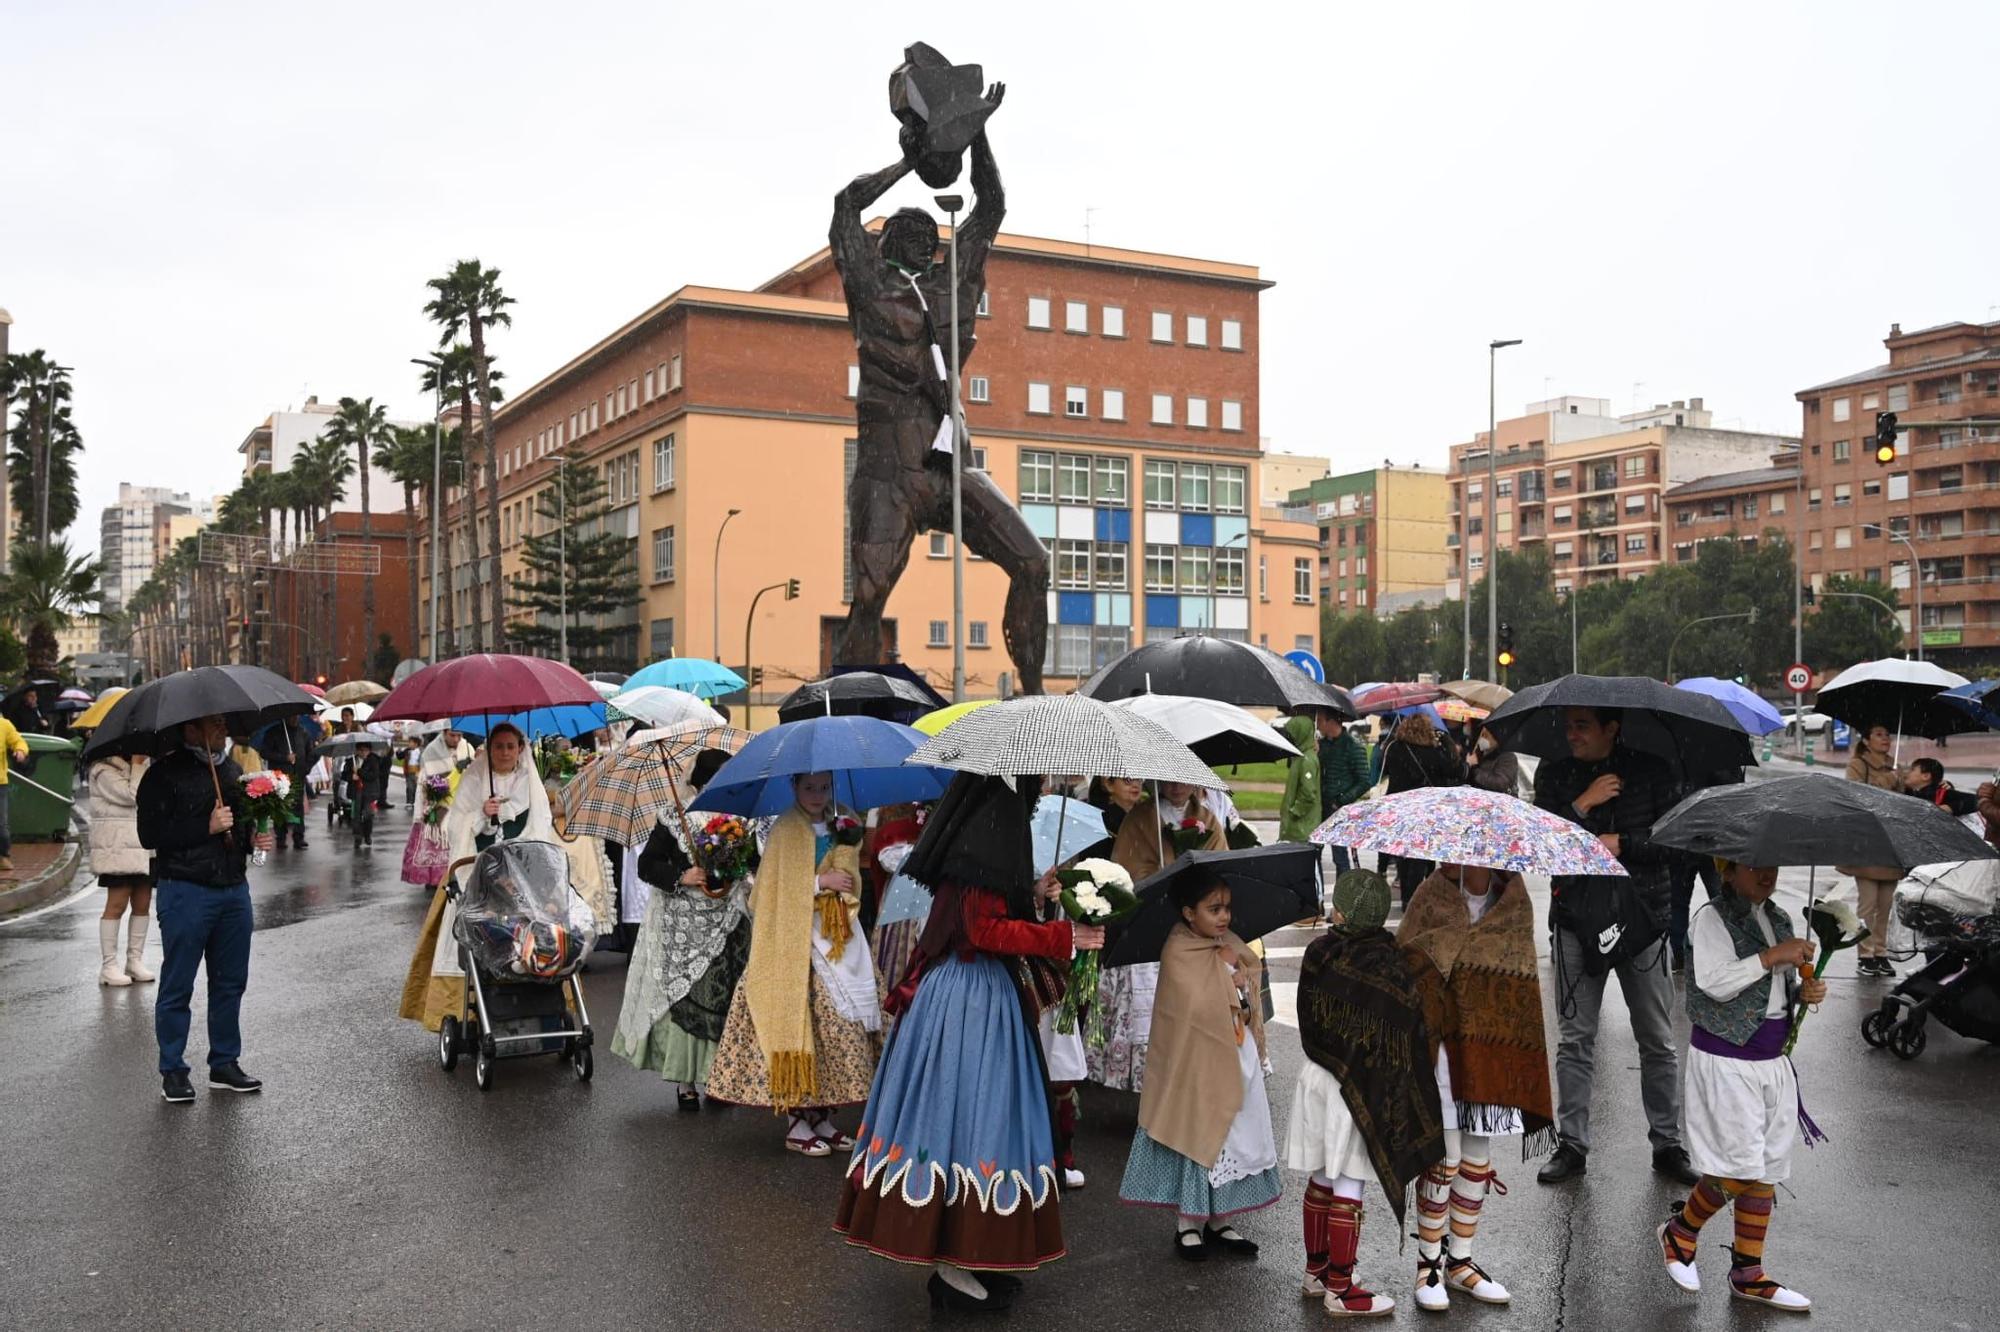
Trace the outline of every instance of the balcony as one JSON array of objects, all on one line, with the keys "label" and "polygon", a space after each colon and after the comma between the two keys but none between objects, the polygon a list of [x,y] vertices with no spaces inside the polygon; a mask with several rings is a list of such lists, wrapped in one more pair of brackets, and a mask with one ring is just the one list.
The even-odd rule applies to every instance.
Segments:
[{"label": "balcony", "polygon": [[1445,542],[1446,549],[1457,549],[1461,544],[1461,540],[1460,535],[1456,532],[1451,532],[1446,535]]}]

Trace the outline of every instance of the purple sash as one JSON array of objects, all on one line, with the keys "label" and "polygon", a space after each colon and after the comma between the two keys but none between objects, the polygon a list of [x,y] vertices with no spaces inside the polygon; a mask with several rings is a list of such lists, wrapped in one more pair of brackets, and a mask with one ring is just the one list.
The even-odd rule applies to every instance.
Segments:
[{"label": "purple sash", "polygon": [[1741,1045],[1733,1044],[1696,1024],[1691,1031],[1691,1048],[1722,1057],[1755,1061],[1769,1060],[1781,1056],[1791,1023],[1784,1017],[1768,1017],[1761,1023],[1751,1040]]}]

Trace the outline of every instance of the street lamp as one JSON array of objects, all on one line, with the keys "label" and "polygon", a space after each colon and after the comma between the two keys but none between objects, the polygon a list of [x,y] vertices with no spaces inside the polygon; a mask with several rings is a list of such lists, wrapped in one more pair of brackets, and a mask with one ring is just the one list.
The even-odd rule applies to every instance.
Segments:
[{"label": "street lamp", "polygon": [[434,443],[430,546],[431,563],[430,654],[433,663],[442,657],[439,640],[440,586],[440,544],[442,537],[441,506],[441,422],[444,379],[442,362],[436,358],[411,358],[411,363],[432,369],[434,381],[434,403],[433,426]]},{"label": "street lamp", "polygon": [[1496,546],[1497,510],[1497,410],[1495,390],[1495,367],[1498,349],[1520,345],[1521,339],[1502,339],[1489,342],[1489,423],[1487,479],[1484,510],[1485,548],[1484,572],[1488,588],[1487,629],[1487,647],[1489,663],[1493,662],[1497,647],[1497,583]]},{"label": "street lamp", "polygon": [[1865,532],[1873,531],[1902,544],[1910,551],[1911,582],[1914,596],[1914,617],[1911,635],[1915,643],[1916,661],[1924,661],[1923,650],[1922,623],[1923,607],[1921,582],[1922,578],[1921,566],[1913,544],[1908,537],[1880,524],[1864,524],[1861,529]]},{"label": "street lamp", "polygon": [[949,398],[953,430],[951,472],[953,551],[953,703],[964,702],[966,676],[964,600],[964,552],[962,502],[963,447],[967,438],[960,397],[960,362],[959,285],[956,214],[965,204],[962,195],[937,195],[934,201],[948,213],[950,224],[949,258],[950,294],[950,371]]},{"label": "street lamp", "polygon": [[720,645],[720,553],[723,534],[730,520],[742,512],[740,508],[730,508],[718,528],[715,540],[715,548],[712,566],[712,659],[718,663],[722,660]]}]

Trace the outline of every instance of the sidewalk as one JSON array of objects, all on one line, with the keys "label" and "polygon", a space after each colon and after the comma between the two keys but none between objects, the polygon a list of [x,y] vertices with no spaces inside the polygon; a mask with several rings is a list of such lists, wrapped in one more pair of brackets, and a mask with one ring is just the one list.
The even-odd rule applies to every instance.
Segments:
[{"label": "sidewalk", "polygon": [[16,842],[12,848],[13,871],[0,871],[0,919],[34,908],[58,897],[69,889],[82,862],[82,842]]}]

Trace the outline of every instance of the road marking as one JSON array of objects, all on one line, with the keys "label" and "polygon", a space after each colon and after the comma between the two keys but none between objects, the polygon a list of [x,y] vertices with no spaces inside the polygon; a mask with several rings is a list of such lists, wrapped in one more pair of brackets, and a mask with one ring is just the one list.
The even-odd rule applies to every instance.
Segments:
[{"label": "road marking", "polygon": [[1274,1013],[1270,1023],[1295,1028],[1299,1026],[1296,1008],[1298,983],[1272,981],[1271,988]]},{"label": "road marking", "polygon": [[1281,960],[1302,958],[1307,949],[1303,947],[1266,947],[1264,957],[1268,960]]}]

